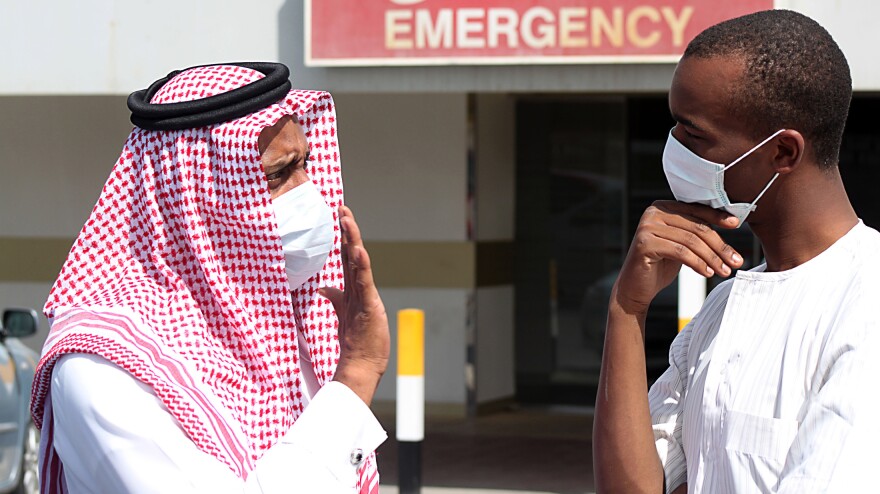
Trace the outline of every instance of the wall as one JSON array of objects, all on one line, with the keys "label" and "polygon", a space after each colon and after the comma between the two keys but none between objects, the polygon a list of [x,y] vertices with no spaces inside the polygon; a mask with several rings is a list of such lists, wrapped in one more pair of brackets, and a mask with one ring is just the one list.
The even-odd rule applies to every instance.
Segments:
[{"label": "wall", "polygon": [[[40,312],[55,278],[74,239],[87,218],[131,128],[124,96],[14,96],[0,98],[0,188],[0,308],[19,306],[34,308]],[[47,322],[42,320],[39,335],[24,340],[26,344],[36,350],[40,349],[48,329]]]},{"label": "wall", "polygon": [[335,93],[337,109],[346,203],[351,206],[361,227],[392,328],[392,358],[387,376],[381,383],[376,400],[394,400],[396,388],[396,311],[410,307],[420,308],[426,311],[426,401],[436,403],[449,403],[463,406],[465,400],[464,371],[467,294],[473,282],[473,250],[466,240],[466,100],[463,94],[396,95]]},{"label": "wall", "polygon": [[[333,95],[337,106],[338,126],[343,163],[346,202],[351,206],[369,239],[375,241],[466,241],[466,195],[465,96],[453,94],[386,95],[337,93]],[[361,218],[358,214],[359,208],[369,208],[369,214]]]},{"label": "wall", "polygon": [[4,207],[0,208],[0,222],[3,226],[3,235],[23,237],[61,237],[73,239],[84,223],[132,127],[124,97],[116,96],[24,96],[0,98],[0,163],[3,179],[0,183],[0,196]]},{"label": "wall", "polygon": [[132,2],[123,0],[80,0],[73,2],[42,0],[0,0],[0,66],[4,67],[4,77],[0,79],[0,94],[124,94],[142,88],[172,70],[193,65],[224,61],[257,60],[276,60],[278,51],[277,14],[283,0],[262,0],[258,2],[243,2],[232,0],[152,0]]},{"label": "wall", "polygon": [[[0,78],[0,94],[128,94],[171,70],[201,63],[236,60],[280,60],[290,65],[295,83],[300,87],[328,89],[339,92],[519,92],[548,91],[653,92],[667,90],[674,66],[670,64],[410,67],[340,68],[308,68],[303,65],[303,0],[265,0],[250,3],[227,0],[209,0],[128,2],[121,0],[82,0],[77,2],[0,0],[0,63],[13,77]],[[806,0],[777,0],[776,6],[802,11],[826,26],[842,47],[852,66],[855,89],[867,91],[880,89],[880,66],[875,61],[874,49],[880,42],[880,31],[873,28],[880,11],[880,4],[868,0],[828,1]]]},{"label": "wall", "polygon": [[[466,98],[462,95],[434,94],[396,95],[336,93],[347,202],[354,210],[366,237],[367,246],[373,256],[376,275],[394,327],[396,310],[409,306],[426,309],[426,397],[429,402],[461,403],[465,400],[464,371],[468,298],[476,294],[476,397],[479,404],[514,396],[513,341],[513,291],[509,271],[513,266],[481,257],[482,250],[510,258],[514,233],[514,97],[507,95],[478,95],[475,100],[476,177],[475,241],[467,241]],[[376,399],[391,400],[394,396],[394,379],[383,380]],[[394,354],[390,368],[393,375],[396,358]]]}]

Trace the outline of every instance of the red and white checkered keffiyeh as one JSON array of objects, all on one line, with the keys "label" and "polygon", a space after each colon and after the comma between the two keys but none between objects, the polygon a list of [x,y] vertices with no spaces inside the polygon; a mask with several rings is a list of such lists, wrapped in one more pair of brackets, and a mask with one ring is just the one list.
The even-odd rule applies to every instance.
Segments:
[{"label": "red and white checkered keffiyeh", "polygon": [[[257,142],[260,132],[286,115],[295,115],[305,131],[310,149],[308,172],[336,216],[343,197],[334,105],[328,92],[292,90],[285,99],[253,114],[209,127],[172,131],[148,131],[134,127],[91,214],[71,250],[44,308],[47,316],[54,319],[34,381],[32,407],[34,424],[42,424],[53,365],[66,353],[93,353],[115,363],[152,387],[196,445],[245,479],[258,459],[282,437],[303,410],[296,330],[303,331],[319,384],[330,381],[339,358],[338,321],[332,305],[316,292],[321,285],[344,288],[339,235],[323,269],[304,285],[289,293],[281,244]],[[196,100],[231,90],[263,77],[262,73],[239,66],[220,65],[190,69],[172,78],[151,100],[157,104]],[[375,492],[379,489],[374,455],[361,469],[359,492]],[[44,486],[63,486],[60,463],[57,458],[43,460]]]}]

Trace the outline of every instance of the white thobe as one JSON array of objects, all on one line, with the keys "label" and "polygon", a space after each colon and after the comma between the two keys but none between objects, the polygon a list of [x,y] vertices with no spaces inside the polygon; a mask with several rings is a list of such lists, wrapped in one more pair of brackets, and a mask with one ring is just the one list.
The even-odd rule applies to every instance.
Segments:
[{"label": "white thobe", "polygon": [[721,284],[710,294],[700,312],[672,343],[669,368],[650,389],[649,396],[656,445],[664,467],[668,493],[686,481],[691,494],[755,493],[876,492],[877,446],[880,442],[880,394],[877,390],[880,365],[880,233],[860,223],[820,255],[799,266],[783,272],[764,272],[765,264]]},{"label": "white thobe", "polygon": [[331,381],[318,390],[312,369],[303,364],[305,410],[283,438],[259,460],[245,482],[216,459],[196,447],[151,388],[107,360],[93,355],[71,354],[61,358],[54,368],[50,395],[54,425],[54,447],[62,461],[67,487],[71,493],[272,493],[304,493],[351,494],[356,492],[358,461],[373,452],[388,437],[365,403],[344,384]]}]

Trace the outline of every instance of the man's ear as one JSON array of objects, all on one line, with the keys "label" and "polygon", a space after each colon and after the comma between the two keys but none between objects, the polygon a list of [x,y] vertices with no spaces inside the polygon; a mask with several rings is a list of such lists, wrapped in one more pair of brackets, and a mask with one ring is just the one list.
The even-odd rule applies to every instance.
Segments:
[{"label": "man's ear", "polygon": [[799,132],[795,130],[783,130],[775,139],[775,154],[773,158],[773,165],[776,172],[784,175],[790,173],[796,169],[804,159],[805,149],[805,141],[803,135]]}]

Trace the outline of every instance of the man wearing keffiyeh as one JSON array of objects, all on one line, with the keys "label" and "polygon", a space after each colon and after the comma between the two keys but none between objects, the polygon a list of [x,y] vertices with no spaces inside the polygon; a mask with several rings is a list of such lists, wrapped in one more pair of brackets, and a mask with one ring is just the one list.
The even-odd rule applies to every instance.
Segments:
[{"label": "man wearing keffiyeh", "polygon": [[377,493],[378,481],[374,450],[387,437],[368,407],[387,362],[390,347],[387,318],[373,280],[369,259],[351,211],[344,207],[334,105],[329,93],[290,89],[287,68],[279,64],[247,63],[203,66],[175,72],[128,98],[135,127],[54,285],[44,311],[53,323],[34,381],[32,418],[42,429],[40,469],[43,492],[232,492]]}]

